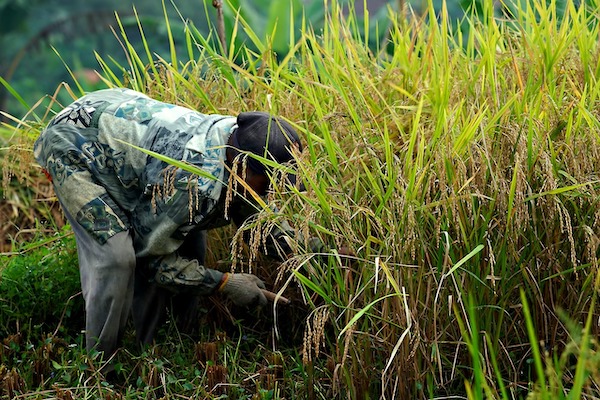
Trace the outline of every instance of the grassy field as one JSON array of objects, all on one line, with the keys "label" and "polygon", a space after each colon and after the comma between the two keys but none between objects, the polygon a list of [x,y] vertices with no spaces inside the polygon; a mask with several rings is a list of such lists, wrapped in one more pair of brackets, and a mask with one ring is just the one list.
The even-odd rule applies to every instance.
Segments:
[{"label": "grassy field", "polygon": [[[49,216],[42,233],[14,248],[21,256],[4,256],[0,286],[5,311],[0,319],[0,396],[24,398],[250,398],[254,399],[409,398],[518,398],[555,399],[600,398],[598,233],[600,176],[600,87],[599,6],[575,8],[568,3],[560,19],[554,2],[535,2],[507,22],[494,18],[490,9],[472,22],[466,36],[452,33],[443,12],[436,23],[390,17],[389,42],[373,51],[358,34],[358,20],[332,12],[322,33],[303,28],[303,37],[285,54],[276,54],[241,21],[238,29],[247,31],[259,52],[231,48],[226,58],[190,29],[186,61],[167,54],[156,65],[150,49],[128,49],[132,64],[119,68],[100,58],[101,73],[108,85],[125,86],[208,113],[233,114],[247,110],[267,110],[285,117],[295,125],[306,145],[297,169],[308,189],[304,193],[273,192],[269,198],[282,211],[277,216],[264,209],[252,227],[255,246],[242,247],[237,234],[230,251],[231,228],[212,233],[209,265],[226,270],[229,252],[236,254],[237,270],[250,268],[294,302],[290,307],[279,305],[256,315],[225,308],[219,299],[206,299],[206,313],[193,334],[181,333],[172,322],[164,327],[155,346],[138,351],[130,334],[118,356],[119,384],[103,382],[96,371],[101,360],[81,351],[81,310],[73,239]],[[317,235],[332,249],[327,255],[300,254],[280,266],[254,255],[262,229],[285,218],[306,235]],[[26,154],[43,121],[47,103],[41,104],[22,129],[17,151],[4,153],[5,194],[22,189],[14,182],[40,174]],[[336,249],[348,245],[357,257],[340,257]],[[68,277],[58,293],[52,284],[55,276]],[[11,180],[6,171],[18,162],[20,166]]]}]

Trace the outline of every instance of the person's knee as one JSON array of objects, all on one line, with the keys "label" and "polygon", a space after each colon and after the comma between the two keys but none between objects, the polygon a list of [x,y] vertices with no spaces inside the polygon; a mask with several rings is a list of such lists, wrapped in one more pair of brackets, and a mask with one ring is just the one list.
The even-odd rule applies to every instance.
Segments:
[{"label": "person's knee", "polygon": [[84,256],[80,255],[81,281],[87,308],[103,309],[110,306],[111,303],[128,301],[132,294],[136,259],[130,235],[126,232],[122,232],[113,236],[102,246],[97,247],[92,251],[88,251]]},{"label": "person's knee", "polygon": [[117,275],[129,275],[133,274],[136,266],[136,258],[134,252],[120,252],[116,251],[106,255],[107,256],[103,258],[102,263],[106,269]]},{"label": "person's knee", "polygon": [[103,254],[99,254],[100,262],[108,268],[123,272],[123,273],[128,275],[133,273],[136,265],[136,259],[131,234],[128,232],[119,232],[109,239],[107,241],[102,248]]}]

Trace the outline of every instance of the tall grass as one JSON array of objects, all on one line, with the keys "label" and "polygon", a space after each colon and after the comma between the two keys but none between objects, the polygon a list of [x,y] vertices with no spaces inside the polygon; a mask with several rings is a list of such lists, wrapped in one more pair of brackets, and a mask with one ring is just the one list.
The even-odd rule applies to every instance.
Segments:
[{"label": "tall grass", "polygon": [[[259,38],[241,18],[238,24],[261,52],[232,47],[226,58],[189,24],[186,45],[189,61],[173,54],[161,60],[148,49],[134,49],[123,34],[122,40],[132,64],[118,67],[98,56],[107,85],[128,85],[158,97],[209,113],[236,114],[244,110],[264,109],[289,119],[302,135],[307,148],[299,158],[298,170],[308,190],[303,193],[275,190],[269,198],[281,211],[277,216],[264,209],[254,231],[285,218],[307,236],[319,236],[331,250],[323,256],[302,253],[273,270],[271,263],[258,264],[258,273],[309,307],[309,314],[298,313],[293,323],[304,330],[302,361],[296,360],[306,382],[298,392],[288,381],[285,397],[332,398],[429,398],[456,395],[472,398],[600,398],[598,291],[598,200],[600,151],[598,5],[577,8],[569,3],[561,20],[556,17],[556,2],[532,2],[517,11],[516,23],[495,20],[491,8],[471,23],[467,36],[451,32],[446,12],[423,19],[401,20],[390,14],[389,39],[375,54],[359,35],[355,15],[344,17],[335,1],[322,33],[302,25],[303,36],[286,55],[273,55],[270,38]],[[335,249],[351,247],[356,257],[340,256]],[[284,346],[275,335],[270,347]]]}]

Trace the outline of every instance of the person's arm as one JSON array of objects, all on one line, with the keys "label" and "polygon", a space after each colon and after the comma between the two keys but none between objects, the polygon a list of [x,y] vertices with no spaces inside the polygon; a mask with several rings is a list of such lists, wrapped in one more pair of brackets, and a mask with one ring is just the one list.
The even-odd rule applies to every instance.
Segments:
[{"label": "person's arm", "polygon": [[200,295],[210,295],[216,293],[221,293],[231,300],[235,305],[248,307],[257,306],[264,306],[267,301],[262,291],[265,287],[264,283],[254,275],[241,273],[223,273],[213,269],[207,268],[194,259],[186,259],[175,253],[166,256],[155,258],[148,261],[148,265],[154,274],[153,279],[158,285],[174,291],[190,291]]},{"label": "person's arm", "polygon": [[265,243],[267,255],[283,261],[298,253],[301,248],[303,252],[310,253],[321,253],[325,252],[325,244],[317,237],[310,237],[305,239],[301,232],[293,228],[286,220],[282,220],[277,225],[273,226],[267,234]]},{"label": "person's arm", "polygon": [[[325,244],[317,237],[310,237],[306,240],[301,232],[291,226],[287,220],[280,220],[277,224],[273,225],[267,233],[262,234],[267,236],[263,247],[261,239],[261,244],[260,248],[265,250],[265,255],[284,261],[293,255],[298,253],[300,247],[304,252],[315,253],[321,253],[325,252]],[[241,202],[231,209],[231,216],[236,226],[240,227],[248,220],[256,215],[257,211],[256,207],[246,202]],[[248,243],[250,239],[250,231],[244,232],[244,240]],[[278,211],[275,207],[271,207],[276,214]]]}]

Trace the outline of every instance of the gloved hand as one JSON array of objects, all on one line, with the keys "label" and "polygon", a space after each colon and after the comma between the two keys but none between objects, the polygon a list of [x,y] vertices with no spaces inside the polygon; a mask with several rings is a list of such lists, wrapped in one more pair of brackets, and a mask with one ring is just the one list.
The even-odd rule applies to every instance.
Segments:
[{"label": "gloved hand", "polygon": [[261,307],[266,305],[267,300],[261,289],[265,289],[264,283],[257,277],[255,275],[243,273],[225,273],[221,282],[217,290],[222,293],[230,299],[235,304],[239,306],[252,307],[254,306]]}]

